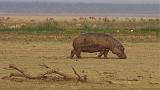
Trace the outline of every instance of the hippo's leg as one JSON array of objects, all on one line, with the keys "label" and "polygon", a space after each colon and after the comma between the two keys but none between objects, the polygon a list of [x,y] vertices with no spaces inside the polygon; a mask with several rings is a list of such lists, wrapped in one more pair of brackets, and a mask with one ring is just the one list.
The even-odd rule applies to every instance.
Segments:
[{"label": "hippo's leg", "polygon": [[109,54],[109,49],[106,49],[104,53],[104,58],[107,58],[108,52]]},{"label": "hippo's leg", "polygon": [[76,54],[77,58],[81,58],[81,51],[76,51]]},{"label": "hippo's leg", "polygon": [[70,58],[72,59],[76,53],[77,52],[73,49],[74,50],[71,50]]},{"label": "hippo's leg", "polygon": [[100,57],[104,54],[105,50],[101,50],[99,54],[98,53],[98,58],[102,58]]}]

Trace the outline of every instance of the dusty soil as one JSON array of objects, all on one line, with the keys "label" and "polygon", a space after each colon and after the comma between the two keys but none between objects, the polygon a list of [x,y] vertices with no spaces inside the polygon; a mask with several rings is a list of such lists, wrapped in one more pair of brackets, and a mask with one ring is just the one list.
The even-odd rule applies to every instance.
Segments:
[{"label": "dusty soil", "polygon": [[160,59],[159,61],[160,55],[160,43],[156,42],[152,43],[151,42],[137,43],[125,42],[123,43],[125,47],[128,58],[124,60],[122,59],[117,59],[117,57],[110,52],[107,59],[96,59],[96,53],[88,54],[90,53],[82,53],[82,59],[69,59],[70,51],[72,48],[72,41],[57,41],[48,39],[46,40],[19,40],[13,39],[15,40],[10,40],[0,39],[0,77],[6,76],[11,72],[17,72],[13,70],[9,70],[3,69],[8,67],[9,64],[14,64],[23,69],[27,72],[31,74],[36,75],[45,71],[46,70],[42,68],[38,65],[44,63],[53,68],[59,69],[63,72],[68,73],[73,73],[70,67],[75,67],[80,74],[86,74],[88,77],[88,83],[79,83],[72,81],[60,81],[56,82],[52,81],[53,82],[47,81],[32,81],[28,80],[23,82],[17,82],[5,80],[0,79],[0,90],[54,90],[63,90],[61,89],[70,90],[97,90],[101,89],[114,90],[144,90],[148,89],[151,90],[160,89]]}]

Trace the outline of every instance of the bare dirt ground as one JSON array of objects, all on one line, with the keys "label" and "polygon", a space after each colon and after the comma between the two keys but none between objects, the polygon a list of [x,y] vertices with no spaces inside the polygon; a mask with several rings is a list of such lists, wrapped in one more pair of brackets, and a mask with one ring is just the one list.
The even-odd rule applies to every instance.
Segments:
[{"label": "bare dirt ground", "polygon": [[17,82],[6,80],[0,79],[0,90],[63,90],[107,90],[159,90],[160,88],[160,59],[159,61],[160,55],[160,43],[156,42],[150,43],[151,42],[139,43],[131,43],[127,42],[123,43],[125,47],[128,58],[124,60],[122,59],[117,59],[117,57],[110,52],[108,56],[110,59],[96,59],[96,53],[88,54],[90,53],[82,53],[82,59],[69,59],[70,51],[72,48],[72,42],[68,41],[60,41],[46,40],[48,41],[42,40],[37,41],[31,40],[33,41],[17,40],[5,40],[1,39],[0,44],[0,77],[5,76],[12,72],[17,72],[13,70],[9,70],[3,69],[8,67],[9,64],[14,64],[21,68],[32,75],[36,75],[40,73],[45,72],[44,68],[39,67],[39,63],[40,64],[44,63],[53,68],[59,69],[63,72],[68,73],[73,73],[70,67],[75,67],[80,74],[84,74],[88,76],[88,81],[85,83],[76,82],[72,81],[47,81],[29,80],[22,82]]}]

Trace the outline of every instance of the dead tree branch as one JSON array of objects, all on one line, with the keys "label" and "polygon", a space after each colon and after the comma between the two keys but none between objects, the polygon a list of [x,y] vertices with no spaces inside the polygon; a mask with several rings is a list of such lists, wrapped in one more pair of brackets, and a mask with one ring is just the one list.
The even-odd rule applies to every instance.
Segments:
[{"label": "dead tree branch", "polygon": [[[76,70],[74,70],[76,69],[72,67],[72,69],[74,72],[74,73],[77,77],[63,73],[57,70],[53,69],[52,69],[48,66],[45,64],[43,64],[39,65],[48,69],[47,71],[39,75],[35,76],[30,75],[25,72],[21,69],[17,67],[14,65],[10,64],[9,67],[10,68],[15,70],[19,72],[20,73],[10,73],[10,75],[8,76],[2,77],[2,79],[7,79],[17,81],[23,81],[19,78],[23,78],[23,80],[26,79],[30,80],[31,79],[42,80],[46,80],[50,79],[55,81],[56,80],[76,80],[82,82],[86,82],[87,80],[87,75],[82,76],[78,74]],[[54,76],[50,74],[54,74],[58,75],[58,77],[54,77]]]}]

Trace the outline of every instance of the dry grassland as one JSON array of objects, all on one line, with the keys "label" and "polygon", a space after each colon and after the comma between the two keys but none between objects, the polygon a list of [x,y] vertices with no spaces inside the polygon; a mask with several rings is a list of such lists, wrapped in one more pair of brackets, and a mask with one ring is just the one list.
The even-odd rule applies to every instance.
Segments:
[{"label": "dry grassland", "polygon": [[148,43],[150,42],[144,43],[128,43],[130,42],[123,43],[125,47],[128,58],[126,60],[120,59],[116,59],[117,57],[110,52],[109,55],[109,59],[96,59],[96,53],[89,54],[85,53],[82,54],[83,58],[81,59],[69,59],[70,51],[72,49],[71,42],[65,41],[0,41],[0,77],[5,76],[12,72],[17,72],[13,70],[9,70],[3,69],[8,67],[9,64],[14,64],[21,68],[32,75],[36,75],[45,71],[46,70],[38,65],[44,63],[53,68],[59,69],[63,72],[68,73],[73,73],[70,67],[75,67],[80,74],[86,74],[88,77],[88,81],[85,83],[76,82],[72,81],[51,81],[27,80],[23,82],[18,82],[0,79],[0,90],[63,90],[101,90],[120,90],[118,89],[125,90],[156,90],[160,89],[160,51],[160,43]]}]

